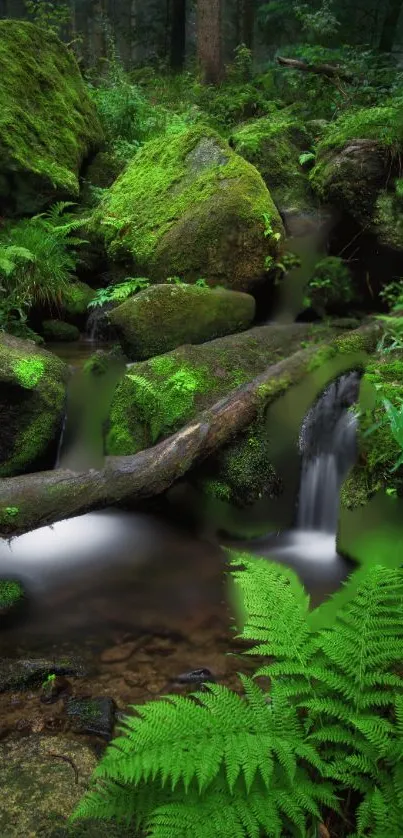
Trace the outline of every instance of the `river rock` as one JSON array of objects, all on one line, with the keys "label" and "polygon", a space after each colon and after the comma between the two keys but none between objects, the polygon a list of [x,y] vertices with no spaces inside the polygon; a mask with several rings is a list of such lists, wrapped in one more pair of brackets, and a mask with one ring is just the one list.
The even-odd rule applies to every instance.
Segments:
[{"label": "river rock", "polygon": [[62,735],[52,735],[31,735],[0,742],[0,834],[9,838],[72,838],[127,838],[133,837],[133,828],[117,826],[111,821],[87,820],[75,825],[73,831],[66,822],[87,790],[90,779],[98,761],[92,747],[82,741],[75,741]]},{"label": "river rock", "polygon": [[79,176],[82,164],[89,155],[100,147],[103,139],[102,131],[96,112],[72,52],[50,30],[25,21],[8,19],[0,21],[0,40],[2,47],[0,86],[0,112],[8,118],[3,118],[0,125],[0,198],[3,215],[26,215],[38,212],[52,201],[77,197],[79,193]]},{"label": "river rock", "polygon": [[284,231],[280,216],[259,172],[234,152],[218,133],[207,127],[196,126],[183,133],[168,138],[164,135],[145,144],[107,192],[94,212],[90,226],[105,243],[110,258],[125,263],[132,276],[148,276],[154,282],[162,282],[169,276],[176,276],[193,283],[202,276],[212,285],[220,284],[233,290],[249,291],[266,280],[265,258],[269,255],[274,263],[280,253]]},{"label": "river rock", "polygon": [[[39,348],[31,341],[25,341],[0,332],[0,477],[12,476],[34,470],[46,461],[51,467],[53,458],[56,453],[58,438],[65,409],[66,385],[69,375],[69,369],[64,362],[51,353]],[[0,528],[3,518],[18,515],[18,509],[10,506],[0,509]]]},{"label": "river rock", "polygon": [[78,733],[87,734],[94,734],[100,736],[108,741],[112,736],[115,719],[116,704],[113,699],[106,697],[92,697],[90,698],[71,698],[67,700],[66,707],[67,715],[73,719],[73,731]]},{"label": "river rock", "polygon": [[67,323],[61,320],[46,320],[42,322],[42,331],[46,341],[74,342],[80,339],[80,333],[77,327],[69,323]]},{"label": "river rock", "polygon": [[247,329],[252,323],[255,312],[255,300],[251,295],[222,289],[212,289],[187,285],[160,284],[142,291],[110,312],[109,319],[118,332],[125,353],[131,360],[144,360],[153,356],[162,354],[185,344],[197,344]]},{"label": "river rock", "polygon": [[4,692],[10,690],[16,691],[41,686],[49,676],[54,675],[80,677],[85,677],[87,674],[87,669],[84,663],[80,659],[68,657],[64,658],[49,659],[36,658],[22,659],[0,658],[0,692]]}]

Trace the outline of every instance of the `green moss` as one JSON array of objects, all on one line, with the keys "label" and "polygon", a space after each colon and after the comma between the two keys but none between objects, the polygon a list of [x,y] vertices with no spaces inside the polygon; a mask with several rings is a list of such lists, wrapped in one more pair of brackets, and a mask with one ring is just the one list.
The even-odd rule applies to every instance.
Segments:
[{"label": "green moss", "polygon": [[308,180],[299,162],[300,152],[310,147],[310,138],[304,126],[296,122],[295,116],[283,111],[278,114],[245,123],[235,130],[230,138],[235,150],[258,169],[278,206],[304,209],[312,198]]},{"label": "green moss", "polygon": [[102,130],[73,55],[57,37],[28,22],[16,20],[0,20],[0,64],[2,69],[0,87],[0,193],[4,199],[12,196],[17,213],[32,211],[44,204],[55,189],[73,196],[79,193],[78,175],[83,160],[93,148],[97,147],[102,137]]},{"label": "green moss", "polygon": [[264,422],[253,422],[245,433],[240,434],[229,444],[223,447],[215,457],[209,459],[205,467],[205,472],[211,470],[211,474],[219,475],[219,480],[215,481],[212,476],[201,480],[201,487],[203,491],[220,499],[241,506],[253,504],[265,495],[277,495],[280,489],[280,482],[270,461],[270,445],[267,434],[267,429]]},{"label": "green moss", "polygon": [[[196,393],[205,390],[210,382],[207,368],[186,366],[180,367],[167,378],[154,385],[142,375],[130,373],[125,376],[124,387],[120,386],[120,391],[112,406],[110,419],[112,424],[107,441],[108,452],[112,454],[124,454],[133,453],[155,443],[163,436],[167,436],[187,421],[191,414]],[[142,433],[134,435],[131,426],[129,404],[136,407],[137,418],[142,424]]]},{"label": "green moss", "polygon": [[[288,327],[272,326],[257,327],[236,335],[224,337],[199,345],[185,345],[165,355],[132,365],[116,389],[112,401],[108,434],[106,440],[106,450],[108,454],[130,454],[145,448],[157,440],[156,429],[160,429],[158,439],[174,432],[201,412],[239,386],[251,380],[271,365],[298,350],[303,337],[315,340],[316,332],[312,324],[295,324]],[[263,386],[261,393],[274,396],[284,391],[290,385],[290,378],[285,375]],[[181,370],[188,371],[188,384],[190,388],[185,392],[181,391],[176,375]],[[333,338],[337,332],[333,327],[319,327],[322,339]],[[173,381],[173,393],[169,392],[168,381]],[[170,404],[169,409],[164,407],[164,401]],[[135,380],[129,379],[134,374]]]},{"label": "green moss", "polygon": [[96,292],[89,286],[85,283],[77,280],[69,285],[63,292],[62,301],[62,308],[65,313],[74,317],[78,315],[87,315],[88,304],[93,300]]},{"label": "green moss", "polygon": [[[233,152],[221,137],[209,128],[195,127],[185,133],[167,138],[163,136],[147,143],[113,185],[93,214],[93,228],[104,238],[110,256],[129,256],[134,260],[136,270],[144,272],[154,280],[161,280],[168,275],[176,275],[191,281],[201,275],[214,282],[228,282],[231,286],[240,288],[246,277],[256,281],[262,277],[265,255],[276,256],[280,248],[275,233],[283,234],[281,219],[257,170]],[[273,234],[265,239],[263,217],[265,213],[272,217]]]},{"label": "green moss", "polygon": [[31,470],[44,454],[57,433],[63,416],[67,381],[69,373],[68,368],[59,358],[25,341],[0,333],[0,415],[4,429],[0,443],[0,477],[11,476]]},{"label": "green moss", "polygon": [[11,523],[15,520],[19,513],[19,507],[2,507],[0,510],[0,524],[4,524]]},{"label": "green moss", "polygon": [[129,358],[139,360],[159,355],[186,343],[197,344],[228,334],[241,332],[251,324],[255,313],[255,301],[251,295],[222,289],[212,289],[183,284],[179,285],[159,284],[141,292],[110,312],[109,317],[121,340],[124,351]]},{"label": "green moss", "polygon": [[11,580],[0,580],[0,610],[7,608],[7,609],[12,607],[23,598],[24,594],[23,588],[17,581]]},{"label": "green moss", "polygon": [[354,297],[351,274],[346,264],[340,257],[330,256],[319,261],[315,266],[312,276],[308,282],[306,289],[310,302],[319,312],[324,314],[333,307],[343,305],[351,301]]},{"label": "green moss", "polygon": [[377,238],[380,244],[398,251],[403,251],[403,209],[401,200],[397,198],[396,194],[383,191],[378,196],[376,203],[373,221],[373,225],[376,231]]},{"label": "green moss", "polygon": [[13,366],[13,370],[19,383],[25,388],[30,389],[36,386],[40,380],[44,372],[45,366],[44,362],[38,358],[31,357],[31,358],[22,359],[15,362]]},{"label": "green moss", "polygon": [[400,147],[403,140],[403,126],[401,118],[401,100],[396,100],[382,107],[375,107],[363,108],[347,112],[328,124],[324,132],[324,136],[317,149],[332,148],[341,148],[351,140],[362,139],[374,140],[386,148]]}]

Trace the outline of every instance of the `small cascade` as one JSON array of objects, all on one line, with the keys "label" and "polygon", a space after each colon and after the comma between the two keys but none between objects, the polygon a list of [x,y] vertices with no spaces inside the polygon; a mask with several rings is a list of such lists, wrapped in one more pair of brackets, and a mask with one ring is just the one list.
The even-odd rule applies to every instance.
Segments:
[{"label": "small cascade", "polygon": [[343,375],[329,385],[307,414],[302,425],[299,440],[299,447],[303,458],[296,529],[306,531],[316,531],[334,535],[337,529],[340,486],[357,459],[357,412],[351,409],[358,400],[361,374],[356,371]]}]

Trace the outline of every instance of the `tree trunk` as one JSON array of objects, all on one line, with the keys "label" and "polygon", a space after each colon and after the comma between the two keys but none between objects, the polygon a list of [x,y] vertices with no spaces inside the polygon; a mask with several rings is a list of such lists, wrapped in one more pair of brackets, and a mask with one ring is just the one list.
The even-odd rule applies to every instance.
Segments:
[{"label": "tree trunk", "polygon": [[241,28],[242,36],[242,41],[248,49],[253,50],[254,30],[255,0],[243,0],[242,7],[242,24]]},{"label": "tree trunk", "polygon": [[389,0],[389,4],[386,13],[383,24],[378,48],[380,52],[390,52],[392,51],[396,35],[397,28],[403,4],[403,0]]},{"label": "tree trunk", "polygon": [[[59,469],[0,480],[0,537],[9,537],[96,509],[107,507],[125,500],[138,501],[160,494],[165,491],[177,480],[253,422],[284,389],[284,377],[288,378],[292,384],[299,383],[310,370],[312,361],[316,356],[323,361],[323,344],[299,350],[290,357],[269,367],[252,381],[236,390],[203,412],[200,417],[167,439],[152,447],[131,456],[107,457],[103,469],[80,473]],[[349,338],[359,337],[366,348],[374,349],[382,331],[380,323],[375,320],[349,334]],[[343,343],[337,337],[327,346],[333,346],[336,354],[343,353]],[[351,358],[347,354],[343,371],[351,368]]]},{"label": "tree trunk", "polygon": [[203,82],[206,84],[217,84],[221,81],[223,73],[222,54],[222,0],[198,0],[197,5],[197,56]]},{"label": "tree trunk", "polygon": [[171,26],[170,47],[170,67],[175,72],[182,72],[184,67],[186,50],[186,0],[172,0]]}]

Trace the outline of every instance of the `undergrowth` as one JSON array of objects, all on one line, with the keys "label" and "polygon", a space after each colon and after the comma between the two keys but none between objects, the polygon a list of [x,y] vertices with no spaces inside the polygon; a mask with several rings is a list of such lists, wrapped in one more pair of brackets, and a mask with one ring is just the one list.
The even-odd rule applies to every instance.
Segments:
[{"label": "undergrowth", "polygon": [[[247,838],[294,836],[314,838],[321,824],[334,834],[357,838],[400,838],[403,809],[403,682],[399,670],[403,654],[403,571],[372,567],[357,589],[354,599],[342,606],[333,627],[314,631],[310,623],[309,598],[293,571],[244,554],[229,554],[229,573],[232,578],[232,600],[242,627],[238,637],[255,643],[245,654],[264,656],[268,661],[250,678],[238,673],[245,694],[239,695],[216,683],[205,684],[205,692],[195,692],[187,697],[168,695],[144,705],[133,705],[119,727],[122,734],[112,741],[94,772],[92,786],[71,817],[71,823],[82,818],[115,819],[145,830],[149,838],[217,838]],[[262,675],[271,677],[270,690],[265,690],[254,681]]]}]

